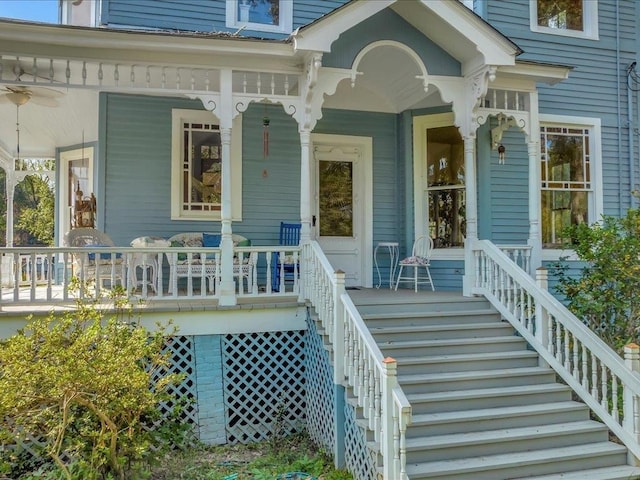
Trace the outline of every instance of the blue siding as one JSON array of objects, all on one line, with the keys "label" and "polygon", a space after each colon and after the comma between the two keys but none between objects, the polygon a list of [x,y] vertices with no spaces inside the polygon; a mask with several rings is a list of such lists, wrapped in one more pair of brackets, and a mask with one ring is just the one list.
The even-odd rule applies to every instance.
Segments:
[{"label": "blue siding", "polygon": [[345,32],[333,44],[332,51],[323,55],[323,66],[342,68],[351,68],[354,59],[361,49],[374,41],[383,40],[394,40],[402,43],[413,49],[421,58],[424,64],[429,66],[429,74],[459,76],[461,72],[461,67],[459,63],[439,46],[426,37],[389,8],[382,11]]},{"label": "blue siding", "polygon": [[[235,32],[237,28],[226,28],[226,1],[219,0],[103,0],[102,7],[102,23],[113,27],[118,26],[133,26],[154,29],[179,30],[203,32]],[[310,23],[344,4],[347,0],[325,0],[321,2],[310,0],[295,0],[293,7],[293,30]],[[284,34],[263,32],[244,29],[241,36],[275,39],[286,39],[290,32]]]},{"label": "blue siding", "polygon": [[565,36],[531,32],[529,18],[529,2],[483,2],[487,20],[521,47],[526,52],[519,58],[574,66],[569,79],[552,86],[539,84],[540,113],[593,117],[601,118],[602,125],[604,207],[606,214],[620,214],[630,205],[629,162],[635,162],[637,176],[638,148],[635,149],[634,159],[630,159],[626,107],[627,98],[625,69],[636,58],[638,2],[633,1],[623,2],[600,0],[598,4],[599,40],[580,39]]}]

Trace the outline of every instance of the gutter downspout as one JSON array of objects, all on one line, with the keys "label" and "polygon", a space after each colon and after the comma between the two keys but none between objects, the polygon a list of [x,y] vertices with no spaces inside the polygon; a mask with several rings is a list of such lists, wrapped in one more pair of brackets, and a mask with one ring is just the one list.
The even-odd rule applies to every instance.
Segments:
[{"label": "gutter downspout", "polygon": [[[636,191],[635,167],[634,129],[635,129],[633,117],[633,100],[632,95],[633,91],[631,83],[631,72],[635,69],[636,63],[634,60],[627,69],[627,105],[628,127],[629,155],[630,187],[631,192]],[[631,208],[635,208],[637,201],[636,196],[632,195],[630,197],[630,204]]]},{"label": "gutter downspout", "polygon": [[[616,86],[617,108],[617,131],[618,145],[617,147],[618,155],[621,156],[622,150],[622,121],[621,104],[620,73],[620,27],[619,0],[616,0]],[[623,201],[623,184],[622,165],[620,161],[618,161],[618,177],[619,181],[618,192],[619,215],[621,218],[624,214]],[[629,167],[629,179],[630,185],[634,184],[633,163],[631,160]]]}]

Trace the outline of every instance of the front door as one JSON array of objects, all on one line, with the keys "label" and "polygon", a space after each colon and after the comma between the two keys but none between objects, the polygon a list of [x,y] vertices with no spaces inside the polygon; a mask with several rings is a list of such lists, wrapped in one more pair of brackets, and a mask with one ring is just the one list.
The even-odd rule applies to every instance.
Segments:
[{"label": "front door", "polygon": [[372,283],[371,257],[372,253],[371,210],[371,139],[366,137],[353,137],[329,135],[313,135],[313,146],[315,197],[313,224],[314,235],[335,270],[343,270],[346,275],[345,280],[347,287],[359,286],[370,287]]}]

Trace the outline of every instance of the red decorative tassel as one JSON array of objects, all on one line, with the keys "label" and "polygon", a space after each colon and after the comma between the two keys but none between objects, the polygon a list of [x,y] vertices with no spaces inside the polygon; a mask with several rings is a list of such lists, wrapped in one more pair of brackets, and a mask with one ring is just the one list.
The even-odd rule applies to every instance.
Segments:
[{"label": "red decorative tassel", "polygon": [[269,127],[270,121],[269,117],[265,116],[264,118],[263,116],[263,158],[267,158],[269,155]]}]

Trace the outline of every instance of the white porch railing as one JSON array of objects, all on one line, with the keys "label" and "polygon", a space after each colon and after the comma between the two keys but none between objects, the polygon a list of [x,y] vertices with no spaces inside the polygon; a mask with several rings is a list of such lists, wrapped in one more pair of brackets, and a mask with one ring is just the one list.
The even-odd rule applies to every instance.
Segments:
[{"label": "white porch railing", "polygon": [[521,268],[526,272],[531,275],[532,274],[530,261],[532,248],[527,245],[498,245],[498,248]]},{"label": "white porch railing", "polygon": [[474,294],[485,295],[500,312],[537,351],[540,355],[626,446],[636,458],[640,458],[640,376],[637,372],[638,360],[638,349],[634,345],[628,348],[631,357],[625,362],[595,334],[546,290],[546,278],[539,280],[540,286],[512,262],[499,248],[487,240],[475,242],[473,247],[475,262],[475,281]]},{"label": "white porch railing", "polygon": [[384,358],[358,311],[345,291],[344,272],[334,272],[317,241],[303,246],[304,284],[303,294],[315,308],[323,330],[332,346],[334,365],[334,382],[350,388],[372,432],[383,461],[383,477],[389,480],[406,480],[406,429],[411,421],[411,406],[397,382],[397,362],[391,358]]},{"label": "white porch railing", "polygon": [[[169,299],[220,299],[219,287],[221,274],[221,248],[159,248],[87,247],[83,248],[57,247],[13,247],[0,249],[0,308],[9,305],[50,304],[64,303],[87,294],[97,297],[105,295],[116,285],[122,286],[131,297],[156,300]],[[255,247],[235,247],[233,254],[233,276],[236,297],[299,296],[300,246],[259,246]],[[73,278],[90,287],[91,292],[75,291]],[[283,259],[274,265],[275,258]]]}]

